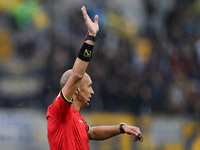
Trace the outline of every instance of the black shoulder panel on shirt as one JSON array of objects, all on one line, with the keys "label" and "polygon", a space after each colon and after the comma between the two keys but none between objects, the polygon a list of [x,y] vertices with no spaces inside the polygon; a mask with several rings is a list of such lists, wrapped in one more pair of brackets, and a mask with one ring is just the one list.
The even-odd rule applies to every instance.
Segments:
[{"label": "black shoulder panel on shirt", "polygon": [[69,104],[72,104],[74,102],[74,98],[73,97],[71,101],[66,98],[63,93],[61,89],[61,95],[63,100]]}]

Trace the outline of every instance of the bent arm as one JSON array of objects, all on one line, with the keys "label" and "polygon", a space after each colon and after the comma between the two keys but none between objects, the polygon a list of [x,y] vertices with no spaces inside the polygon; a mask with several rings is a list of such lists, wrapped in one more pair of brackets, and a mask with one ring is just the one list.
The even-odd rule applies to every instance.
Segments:
[{"label": "bent arm", "polygon": [[[113,126],[97,126],[91,127],[89,132],[88,135],[90,140],[105,140],[114,136],[121,134],[120,130],[119,125],[115,125]],[[141,135],[141,132],[139,128],[135,126],[127,125],[123,125],[123,128],[126,134],[130,135],[134,135],[136,137],[132,140],[136,141],[138,140],[137,137],[139,135]]]},{"label": "bent arm", "polygon": [[119,125],[114,125],[116,126],[97,126],[91,127],[89,132],[88,135],[90,140],[105,140],[112,137],[117,135],[121,133],[120,132]]},{"label": "bent arm", "polygon": [[79,83],[80,85],[81,80],[83,77],[85,73],[85,71],[89,63],[90,62],[86,62],[78,58],[76,58],[74,65],[72,69],[71,75],[70,75],[69,79],[65,85],[62,90],[65,97],[69,100],[71,100],[75,91],[78,87]]}]

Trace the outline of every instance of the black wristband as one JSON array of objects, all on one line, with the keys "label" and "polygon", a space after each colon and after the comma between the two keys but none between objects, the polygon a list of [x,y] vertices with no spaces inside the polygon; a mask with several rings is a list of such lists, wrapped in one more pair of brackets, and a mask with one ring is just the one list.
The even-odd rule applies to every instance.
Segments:
[{"label": "black wristband", "polygon": [[90,40],[94,42],[97,40],[96,36],[89,35],[89,32],[87,32],[85,37],[85,41],[88,40]]},{"label": "black wristband", "polygon": [[90,45],[84,42],[79,52],[77,57],[82,60],[88,62],[89,62],[92,56],[93,48],[95,46],[91,45]]}]

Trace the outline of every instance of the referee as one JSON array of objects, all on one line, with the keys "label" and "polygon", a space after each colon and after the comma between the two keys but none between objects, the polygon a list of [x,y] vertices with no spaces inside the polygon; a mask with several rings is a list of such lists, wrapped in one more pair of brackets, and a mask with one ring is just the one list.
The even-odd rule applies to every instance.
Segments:
[{"label": "referee", "polygon": [[99,30],[98,19],[98,14],[94,18],[94,23],[90,18],[87,13],[86,9],[83,5],[81,9],[83,16],[88,32],[84,42],[79,52],[75,61],[72,69],[65,72],[62,76],[60,81],[61,89],[58,95],[53,102],[48,108],[46,117],[47,121],[47,134],[49,145],[51,150],[89,150],[89,140],[104,140],[119,134],[124,133],[130,134],[135,136],[134,140],[137,141],[139,136],[141,135],[140,129],[138,127],[132,126],[122,123],[120,125],[106,126],[97,126],[91,127],[87,124],[82,116],[79,112],[80,108],[87,107],[90,103],[90,99],[94,93],[92,86],[92,81],[89,75],[85,72],[90,60],[92,56],[93,49],[94,43],[96,39],[96,35]]}]

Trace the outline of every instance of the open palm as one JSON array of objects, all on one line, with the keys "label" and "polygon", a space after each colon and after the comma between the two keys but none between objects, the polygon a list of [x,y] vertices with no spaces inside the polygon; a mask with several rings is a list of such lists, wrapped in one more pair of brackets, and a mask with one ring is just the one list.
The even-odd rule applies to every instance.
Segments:
[{"label": "open palm", "polygon": [[96,34],[99,30],[98,19],[98,15],[95,15],[94,19],[94,23],[89,16],[88,17],[87,11],[85,7],[86,6],[82,6],[81,10],[85,21],[86,26],[87,26],[88,31],[90,35],[96,36]]}]

